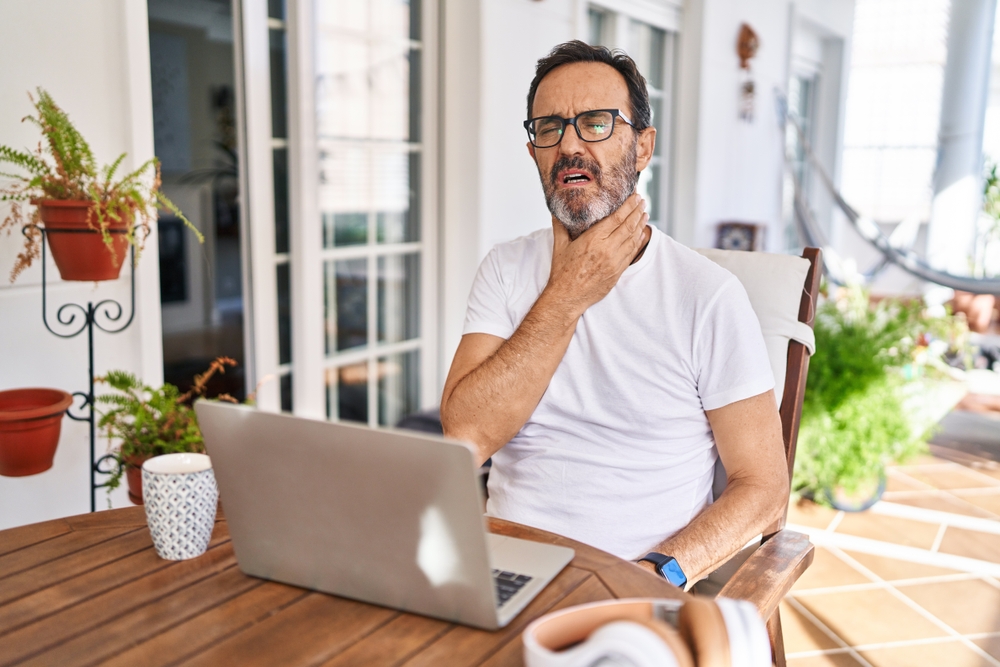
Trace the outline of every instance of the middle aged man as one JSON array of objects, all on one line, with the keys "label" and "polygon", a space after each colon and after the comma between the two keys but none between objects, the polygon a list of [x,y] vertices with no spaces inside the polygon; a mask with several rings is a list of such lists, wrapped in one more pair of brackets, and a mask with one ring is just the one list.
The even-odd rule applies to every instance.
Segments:
[{"label": "middle aged man", "polygon": [[[628,55],[574,41],[559,46],[539,62],[528,96],[528,150],[538,169],[552,221],[550,227],[494,248],[482,263],[471,292],[464,332],[442,394],[442,420],[446,435],[475,444],[481,462],[493,456],[487,513],[559,533],[633,560],[682,586],[707,574],[781,515],[788,485],[772,377],[758,321],[737,278],[646,224],[645,203],[634,191],[639,172],[648,165],[656,143],[645,82]],[[717,454],[726,468],[729,486],[713,504],[711,485]]]}]

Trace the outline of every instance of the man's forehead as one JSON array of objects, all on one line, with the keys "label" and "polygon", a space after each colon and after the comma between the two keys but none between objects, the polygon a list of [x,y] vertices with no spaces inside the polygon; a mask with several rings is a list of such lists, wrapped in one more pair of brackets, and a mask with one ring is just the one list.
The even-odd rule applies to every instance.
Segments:
[{"label": "man's forehead", "polygon": [[532,116],[557,115],[568,117],[587,110],[602,108],[617,108],[628,114],[630,109],[628,88],[625,79],[616,69],[604,63],[588,62],[580,62],[559,66],[547,74],[538,85],[533,103]]}]

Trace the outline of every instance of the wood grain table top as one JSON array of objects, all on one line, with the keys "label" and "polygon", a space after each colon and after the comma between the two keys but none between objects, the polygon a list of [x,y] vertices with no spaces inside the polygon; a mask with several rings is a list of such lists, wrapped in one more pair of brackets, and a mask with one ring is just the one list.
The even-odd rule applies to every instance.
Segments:
[{"label": "wood grain table top", "polygon": [[489,529],[495,533],[572,547],[577,551],[574,560],[506,629],[490,632],[243,575],[237,565],[225,520],[219,515],[207,553],[197,558],[176,562],[159,559],[153,548],[142,506],[65,518],[0,532],[0,665],[227,665],[457,665],[522,665],[521,632],[531,620],[552,610],[602,599],[643,596],[681,598],[685,595],[660,578],[617,557],[560,536],[505,521],[489,519]]}]

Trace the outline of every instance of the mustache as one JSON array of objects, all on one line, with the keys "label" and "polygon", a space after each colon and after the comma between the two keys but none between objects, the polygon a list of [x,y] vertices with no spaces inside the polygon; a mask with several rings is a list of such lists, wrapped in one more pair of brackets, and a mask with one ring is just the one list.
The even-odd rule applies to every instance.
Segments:
[{"label": "mustache", "polygon": [[586,160],[580,156],[561,156],[554,164],[550,172],[550,183],[554,186],[556,185],[559,172],[564,170],[573,169],[579,169],[588,171],[593,177],[595,182],[599,185],[602,181],[602,174],[600,166],[595,162]]}]

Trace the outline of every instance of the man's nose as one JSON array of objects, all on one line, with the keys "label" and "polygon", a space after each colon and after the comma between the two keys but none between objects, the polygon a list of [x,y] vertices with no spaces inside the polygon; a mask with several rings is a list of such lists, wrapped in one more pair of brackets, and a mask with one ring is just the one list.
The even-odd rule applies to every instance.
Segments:
[{"label": "man's nose", "polygon": [[565,155],[579,155],[585,153],[585,143],[580,138],[575,126],[567,124],[561,140],[559,144],[559,153]]}]

